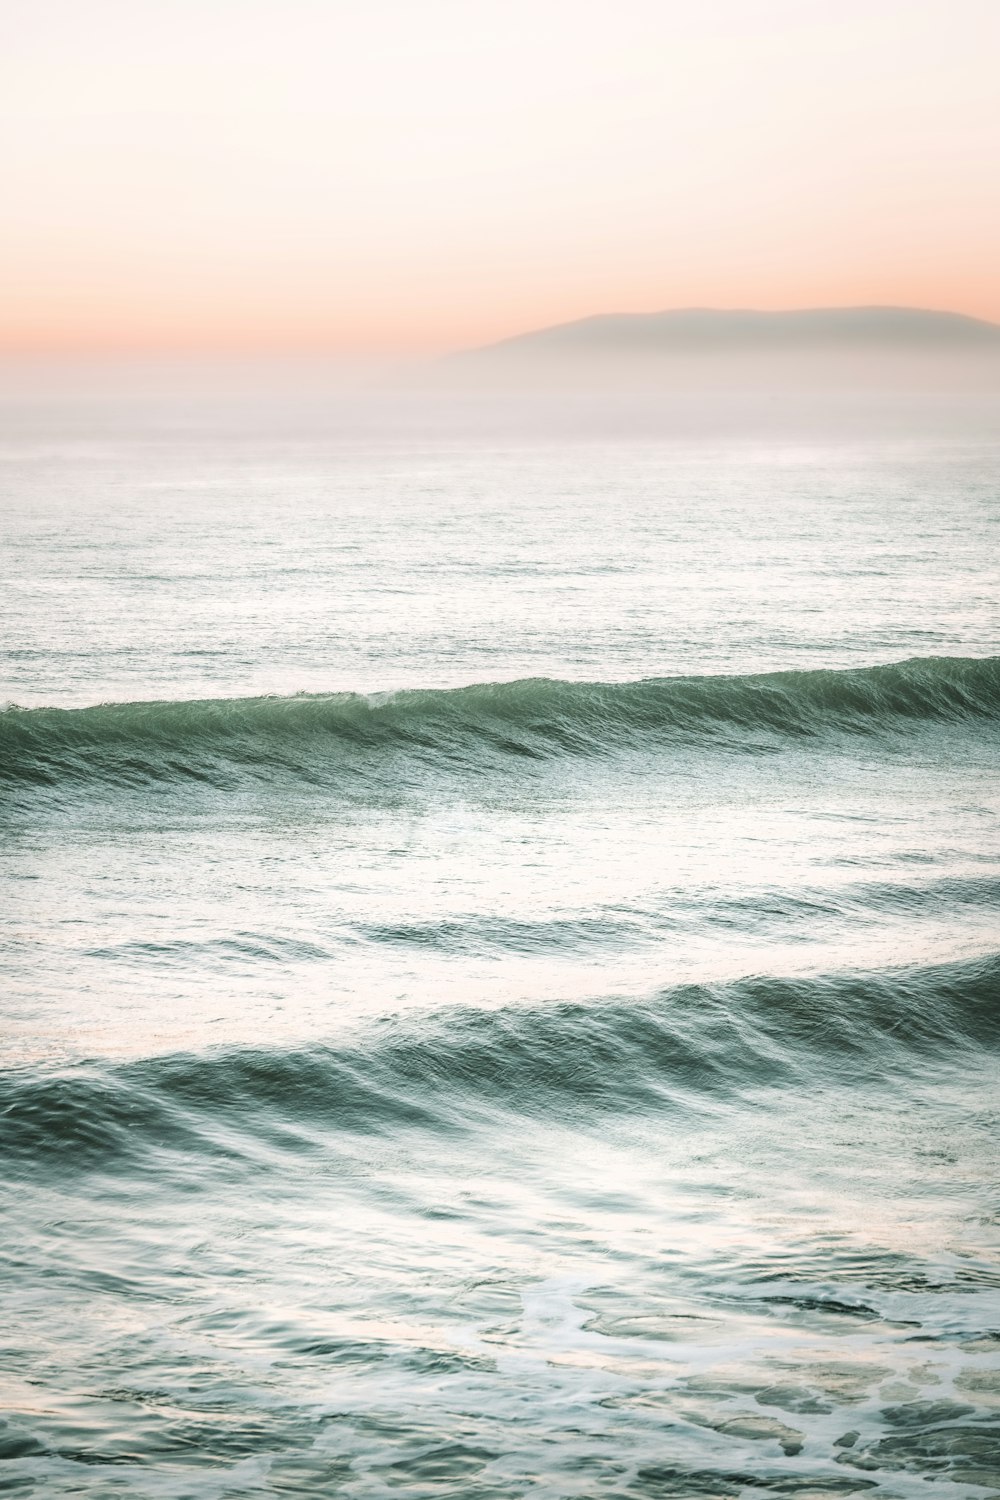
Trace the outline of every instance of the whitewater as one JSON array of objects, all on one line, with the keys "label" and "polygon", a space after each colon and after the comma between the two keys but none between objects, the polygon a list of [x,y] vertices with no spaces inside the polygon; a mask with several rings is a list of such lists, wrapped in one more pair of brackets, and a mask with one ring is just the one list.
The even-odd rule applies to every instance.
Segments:
[{"label": "whitewater", "polygon": [[990,422],[778,423],[773,414],[721,432],[577,400],[568,415],[406,400],[246,403],[2,394],[0,652],[0,1200],[0,1487],[20,1495],[188,1499],[282,1496],[761,1500],[765,1497],[981,1500],[1000,1491],[1000,924],[1000,448]]}]

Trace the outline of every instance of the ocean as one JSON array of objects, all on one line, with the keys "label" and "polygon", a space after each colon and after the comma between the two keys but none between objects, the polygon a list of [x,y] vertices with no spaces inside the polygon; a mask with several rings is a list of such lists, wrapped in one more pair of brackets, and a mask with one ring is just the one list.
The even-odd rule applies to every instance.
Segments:
[{"label": "ocean", "polygon": [[188,1500],[295,1495],[515,1500],[985,1497],[1000,1491],[1000,840],[1000,440],[987,424],[749,423],[722,431],[577,400],[564,421],[484,417],[472,397],[447,421],[409,398],[271,407],[34,393],[3,399],[0,621],[0,902],[2,1271],[0,1487],[14,1494]]}]

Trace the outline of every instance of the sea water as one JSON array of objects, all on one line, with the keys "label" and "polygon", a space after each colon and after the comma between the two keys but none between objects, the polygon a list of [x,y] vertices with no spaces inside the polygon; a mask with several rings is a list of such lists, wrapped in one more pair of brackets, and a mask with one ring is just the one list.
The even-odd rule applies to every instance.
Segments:
[{"label": "sea water", "polygon": [[988,431],[676,430],[646,414],[635,429],[591,419],[536,426],[318,408],[269,420],[150,402],[96,407],[35,397],[4,406],[0,697],[2,1323],[0,1488],[42,1496],[635,1497],[979,1497],[1000,1491],[1000,1211],[998,1207],[1000,792],[1000,445]]}]

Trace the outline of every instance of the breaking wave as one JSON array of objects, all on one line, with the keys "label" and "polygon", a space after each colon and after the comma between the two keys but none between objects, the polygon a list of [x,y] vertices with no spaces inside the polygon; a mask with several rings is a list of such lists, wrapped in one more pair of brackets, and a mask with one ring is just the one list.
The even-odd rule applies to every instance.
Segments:
[{"label": "breaking wave", "polygon": [[223,788],[245,781],[290,778],[327,785],[376,773],[387,757],[456,768],[489,769],[491,765],[690,743],[753,751],[837,735],[864,736],[912,731],[929,725],[996,721],[1000,716],[1000,659],[928,658],[890,665],[844,670],[793,671],[729,677],[672,677],[621,683],[594,683],[536,679],[444,689],[411,689],[378,695],[352,693],[170,702],[129,702],[74,709],[12,707],[0,716],[0,782],[45,785],[96,780],[121,785],[194,780]]}]

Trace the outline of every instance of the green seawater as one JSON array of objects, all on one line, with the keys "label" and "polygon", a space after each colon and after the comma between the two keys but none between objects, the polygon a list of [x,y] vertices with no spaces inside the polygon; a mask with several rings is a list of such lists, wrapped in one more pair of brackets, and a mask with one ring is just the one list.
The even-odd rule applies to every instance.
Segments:
[{"label": "green seawater", "polygon": [[1000,926],[1000,479],[992,430],[691,432],[645,411],[629,425],[596,410],[556,423],[371,403],[317,410],[18,397],[2,403],[0,714],[0,1200],[0,1489],[25,1496],[194,1500],[283,1495],[521,1500],[985,1497],[1000,1492]]}]

